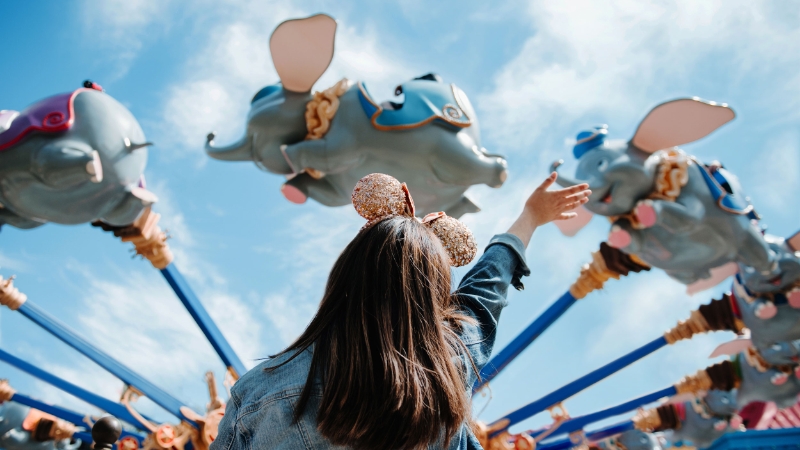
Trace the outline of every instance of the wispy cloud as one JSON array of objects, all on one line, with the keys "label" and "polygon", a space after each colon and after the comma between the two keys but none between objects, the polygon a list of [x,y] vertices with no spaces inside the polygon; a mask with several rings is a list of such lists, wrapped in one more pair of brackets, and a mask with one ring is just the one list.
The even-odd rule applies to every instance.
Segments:
[{"label": "wispy cloud", "polygon": [[756,181],[753,190],[754,202],[759,205],[765,205],[780,214],[795,214],[794,208],[787,208],[786,195],[800,191],[800,135],[795,132],[787,132],[764,143],[762,148],[758,152],[759,157],[754,158],[751,168],[751,180]]},{"label": "wispy cloud", "polygon": [[15,271],[26,272],[30,270],[29,264],[25,262],[18,259],[7,256],[0,251],[0,271],[2,271],[5,278],[13,274],[7,273],[10,271]]},{"label": "wispy cloud", "polygon": [[86,1],[81,2],[81,11],[87,31],[113,62],[113,72],[108,79],[113,82],[124,76],[139,53],[143,48],[147,39],[152,39],[154,33],[162,33],[169,24],[167,11],[172,3],[168,0],[111,0],[102,2]]},{"label": "wispy cloud", "polygon": [[[732,76],[732,82],[763,76],[770,70],[786,73],[788,68],[798,68],[800,58],[784,51],[800,38],[800,30],[775,26],[784,20],[785,11],[774,10],[768,2],[674,2],[619,0],[606,3],[543,1],[530,1],[527,12],[536,31],[525,43],[521,52],[496,74],[494,91],[482,98],[480,104],[487,112],[485,122],[493,139],[512,148],[527,147],[544,131],[567,124],[579,118],[612,113],[621,123],[630,123],[656,102],[668,99],[692,78],[708,76],[703,65],[720,57],[737,70]],[[771,100],[786,99],[783,87],[797,93],[798,88],[782,75],[780,87]]]}]

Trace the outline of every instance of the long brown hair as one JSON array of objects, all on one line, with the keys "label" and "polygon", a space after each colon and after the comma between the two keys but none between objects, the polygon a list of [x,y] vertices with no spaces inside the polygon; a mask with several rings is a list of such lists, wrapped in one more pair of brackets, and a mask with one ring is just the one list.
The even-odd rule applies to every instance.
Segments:
[{"label": "long brown hair", "polygon": [[282,353],[295,352],[292,358],[315,343],[310,372],[294,413],[297,422],[308,403],[315,377],[320,376],[322,383],[322,399],[317,415],[318,431],[334,444],[359,449],[419,449],[442,441],[446,446],[469,416],[471,408],[463,365],[459,363],[458,353],[469,355],[455,331],[462,321],[472,320],[458,313],[456,297],[450,294],[451,283],[449,260],[441,244],[431,231],[410,217],[392,217],[360,232],[346,248],[334,264],[318,312],[302,335]]}]

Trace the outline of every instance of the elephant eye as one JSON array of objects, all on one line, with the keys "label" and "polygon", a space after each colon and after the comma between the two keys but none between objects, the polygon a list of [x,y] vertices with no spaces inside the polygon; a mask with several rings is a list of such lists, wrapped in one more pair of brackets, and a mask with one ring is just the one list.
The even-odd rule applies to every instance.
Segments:
[{"label": "elephant eye", "polygon": [[603,172],[607,169],[609,164],[607,159],[602,159],[598,161],[597,168],[598,171]]}]

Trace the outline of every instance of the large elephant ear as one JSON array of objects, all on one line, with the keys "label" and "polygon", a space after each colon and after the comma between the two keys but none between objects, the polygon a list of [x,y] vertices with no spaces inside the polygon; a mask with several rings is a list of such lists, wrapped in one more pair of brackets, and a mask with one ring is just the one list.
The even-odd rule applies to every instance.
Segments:
[{"label": "large elephant ear", "polygon": [[331,17],[323,14],[319,14],[307,18],[289,20],[280,24],[271,35],[270,42],[270,49],[273,61],[284,88],[290,91],[303,93],[310,91],[314,84],[327,69],[333,57],[336,26],[336,21]]},{"label": "large elephant ear", "polygon": [[570,219],[553,221],[557,228],[566,236],[571,237],[575,235],[591,221],[594,214],[582,206],[579,206],[573,211],[578,215]]},{"label": "large elephant ear", "polygon": [[749,337],[741,337],[730,341],[723,343],[716,347],[709,357],[710,358],[714,358],[725,355],[735,355],[753,346],[752,341]]},{"label": "large elephant ear", "polygon": [[673,100],[659,105],[652,109],[640,124],[631,142],[636,147],[648,153],[681,145],[701,139],[734,118],[736,113],[725,104],[705,101],[695,97],[691,98]]}]

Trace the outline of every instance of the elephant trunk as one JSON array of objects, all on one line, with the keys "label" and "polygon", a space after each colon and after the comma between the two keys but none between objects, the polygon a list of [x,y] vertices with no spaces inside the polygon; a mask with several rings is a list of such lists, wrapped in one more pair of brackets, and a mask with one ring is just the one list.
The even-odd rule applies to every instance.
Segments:
[{"label": "elephant trunk", "polygon": [[558,178],[556,179],[556,183],[563,187],[568,187],[576,185],[583,183],[581,182],[567,177],[558,172],[558,168],[565,162],[562,160],[557,160],[551,164],[550,171],[558,173]]},{"label": "elephant trunk", "polygon": [[208,134],[205,146],[206,153],[211,157],[215,159],[229,161],[253,161],[252,145],[252,141],[249,135],[245,134],[240,140],[228,146],[220,147],[213,146],[215,136],[213,132]]}]

